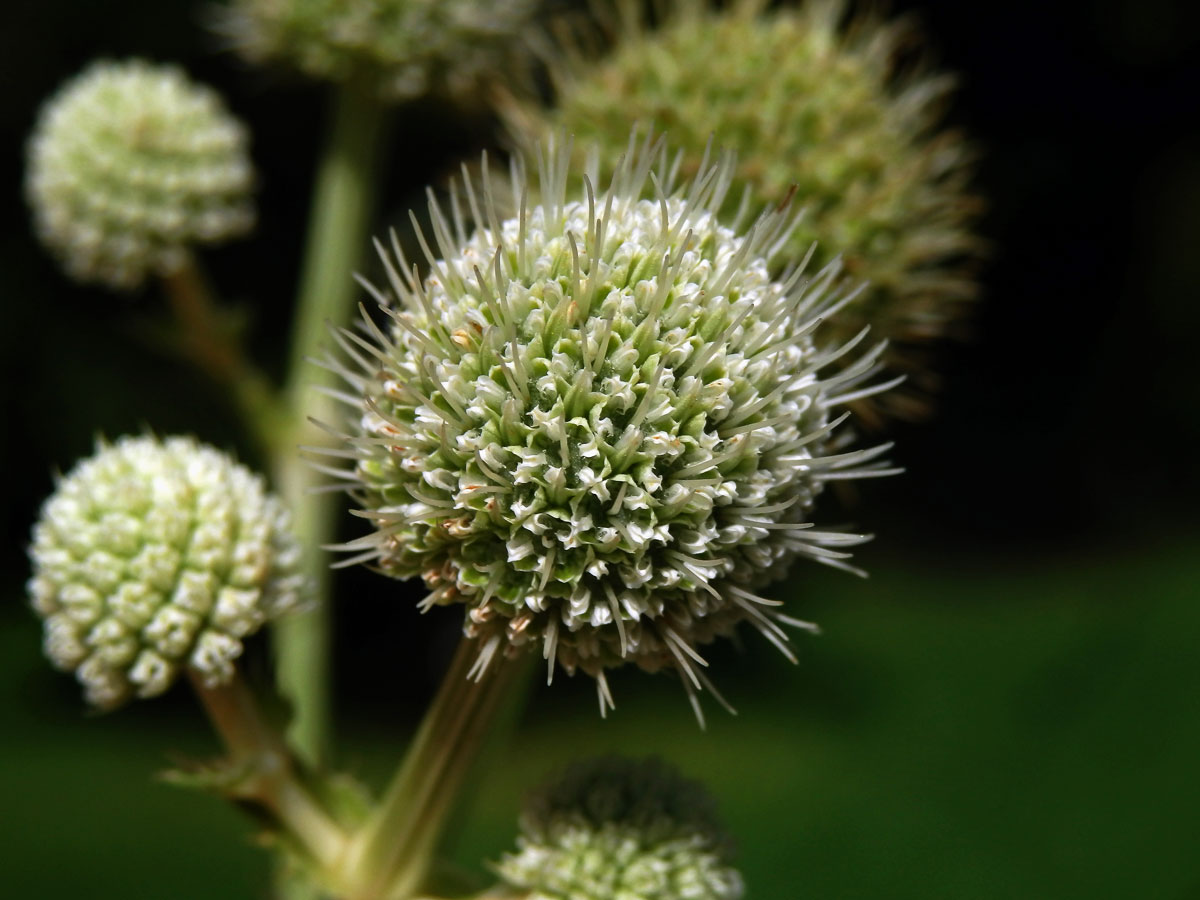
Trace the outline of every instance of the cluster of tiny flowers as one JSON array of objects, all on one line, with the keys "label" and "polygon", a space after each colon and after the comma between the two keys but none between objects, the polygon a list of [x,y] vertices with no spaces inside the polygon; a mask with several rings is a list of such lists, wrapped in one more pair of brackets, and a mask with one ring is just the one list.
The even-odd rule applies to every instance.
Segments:
[{"label": "cluster of tiny flowers", "polygon": [[744,896],[741,875],[728,865],[729,842],[716,822],[712,803],[702,785],[682,778],[676,771],[658,761],[603,758],[573,765],[560,779],[531,796],[523,811],[516,852],[503,857],[496,869],[508,886],[527,892],[530,900],[734,900]]},{"label": "cluster of tiny flowers", "polygon": [[811,279],[773,280],[767,268],[771,247],[786,240],[788,215],[769,214],[745,238],[718,224],[714,214],[730,174],[727,164],[708,168],[690,186],[653,201],[639,199],[662,144],[634,149],[607,191],[566,202],[569,144],[542,157],[538,204],[528,209],[523,172],[513,173],[519,216],[500,223],[489,191],[466,187],[472,216],[487,225],[468,235],[457,203],[449,220],[431,205],[440,259],[427,248],[430,274],[420,281],[393,241],[394,261],[381,251],[400,305],[373,289],[390,320],[389,334],[365,319],[372,341],[347,332],[340,343],[357,365],[331,363],[355,389],[345,397],[361,416],[342,455],[355,461],[346,478],[376,531],[346,547],[396,578],[420,575],[431,590],[423,605],[462,603],[467,607],[466,633],[480,641],[480,672],[496,653],[538,646],[548,662],[596,676],[602,711],[610,701],[604,670],[630,660],[650,672],[668,665],[683,674],[690,696],[706,682],[697,649],[748,619],[787,654],[781,622],[799,625],[753,591],[800,556],[840,565],[862,535],[816,530],[807,517],[828,480],[882,473],[871,463],[886,447],[843,453],[837,406],[887,387],[861,384],[874,373],[879,347],[825,379],[820,370],[851,347],[818,350],[811,338],[818,315],[852,298],[838,295],[832,268]]},{"label": "cluster of tiny flowers", "polygon": [[74,278],[123,290],[138,287],[149,273],[169,271],[180,263],[187,246],[216,242],[243,234],[253,226],[253,168],[249,159],[247,131],[211,89],[191,82],[179,68],[132,60],[97,62],[65,85],[43,107],[29,145],[26,190],[39,236]]},{"label": "cluster of tiny flowers", "polygon": [[210,686],[226,682],[233,674],[232,662],[242,653],[242,641],[269,620],[296,607],[303,597],[299,547],[291,532],[289,517],[278,500],[264,490],[263,480],[222,453],[188,438],[128,437],[104,446],[64,477],[42,508],[30,552],[35,570],[29,586],[34,608],[45,620],[45,650],[57,667],[75,672],[92,704],[110,708],[134,695],[148,697],[165,691],[184,667],[190,667]]},{"label": "cluster of tiny flowers", "polygon": [[710,137],[739,154],[735,183],[721,215],[730,222],[741,208],[752,216],[783,201],[792,190],[806,212],[780,258],[794,262],[816,244],[815,264],[822,265],[839,253],[849,276],[870,282],[859,301],[841,312],[832,323],[832,338],[846,340],[869,322],[875,337],[890,340],[886,362],[911,376],[908,389],[884,396],[879,412],[910,417],[920,414],[934,379],[927,366],[927,343],[960,323],[976,290],[971,274],[979,243],[969,229],[979,206],[968,190],[972,154],[957,134],[939,129],[940,113],[954,82],[946,75],[930,75],[919,65],[897,70],[902,49],[913,44],[913,29],[904,21],[887,23],[866,15],[841,27],[847,9],[844,0],[809,0],[797,8],[767,8],[764,0],[743,0],[718,13],[705,0],[675,0],[664,23],[653,29],[630,17],[607,58],[564,63],[558,74],[557,108],[550,112],[519,103],[512,106],[512,133],[522,144],[550,130],[565,130],[597,156],[601,174],[615,170],[633,122],[655,122],[683,154],[683,172],[697,171]]},{"label": "cluster of tiny flowers", "polygon": [[401,100],[433,93],[468,101],[489,80],[523,69],[528,52],[521,39],[538,5],[536,0],[362,0],[353,4],[338,0],[235,0],[224,28],[244,58],[256,63],[280,61],[316,78],[337,81],[360,79],[372,84],[383,97]]}]

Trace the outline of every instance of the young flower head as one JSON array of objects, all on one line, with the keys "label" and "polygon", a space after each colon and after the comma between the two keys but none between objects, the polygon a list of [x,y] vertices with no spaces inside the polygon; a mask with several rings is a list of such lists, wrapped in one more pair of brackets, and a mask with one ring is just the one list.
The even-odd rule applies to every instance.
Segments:
[{"label": "young flower head", "polygon": [[814,0],[768,10],[765,0],[738,0],[719,13],[705,0],[674,0],[662,24],[652,29],[636,14],[626,14],[614,48],[606,58],[566,61],[557,71],[557,108],[549,113],[529,104],[510,105],[511,131],[520,144],[559,129],[575,134],[580,148],[597,154],[601,174],[614,171],[633,122],[655,122],[681,152],[684,174],[698,170],[709,140],[738,152],[733,188],[719,213],[729,223],[743,202],[751,217],[778,204],[793,190],[805,213],[780,256],[789,262],[801,259],[815,243],[817,267],[840,254],[849,276],[870,282],[860,299],[832,319],[829,337],[844,341],[870,323],[874,337],[890,340],[885,362],[911,376],[907,389],[888,394],[872,412],[909,416],[920,414],[933,378],[926,365],[928,343],[960,323],[976,290],[970,274],[979,244],[969,229],[979,204],[967,191],[972,155],[957,134],[940,129],[939,117],[954,80],[900,60],[916,41],[908,21],[887,22],[867,13],[840,27],[848,6],[844,0]]},{"label": "young flower head", "polygon": [[484,225],[469,233],[457,200],[447,216],[431,203],[436,253],[422,237],[430,273],[421,281],[393,240],[394,259],[381,248],[394,298],[372,289],[389,317],[386,334],[367,319],[370,340],[348,332],[339,341],[354,364],[329,363],[349,382],[358,419],[341,454],[354,462],[346,478],[374,532],[346,547],[395,578],[421,575],[431,592],[422,605],[463,603],[466,633],[480,643],[480,672],[495,654],[535,646],[549,662],[596,676],[602,711],[610,702],[604,669],[629,661],[651,671],[670,666],[683,673],[689,693],[707,683],[697,649],[747,619],[787,653],[779,622],[793,622],[753,591],[801,556],[838,565],[862,536],[814,529],[809,517],[826,481],[874,473],[869,465],[886,447],[844,453],[838,406],[886,387],[861,385],[874,371],[879,347],[825,379],[821,370],[853,347],[817,348],[812,336],[820,315],[846,302],[829,267],[811,279],[772,280],[767,259],[787,239],[788,215],[770,212],[742,237],[715,220],[731,170],[727,164],[708,166],[686,187],[641,200],[654,160],[666,160],[662,146],[633,136],[630,155],[604,191],[567,198],[569,144],[560,144],[541,159],[539,182],[527,192],[524,172],[514,171],[516,217],[500,222],[490,189],[466,188],[469,214]]},{"label": "young flower head", "polygon": [[75,672],[92,704],[109,709],[134,695],[146,697],[164,692],[184,668],[190,668],[211,686],[229,681],[246,638],[269,620],[296,607],[301,599],[300,551],[281,503],[265,490],[262,479],[217,450],[187,438],[124,437],[111,445],[100,443],[94,456],[77,464],[43,505],[30,552],[35,572],[28,585],[34,609],[45,619],[45,651],[57,668]]},{"label": "young flower head", "polygon": [[503,857],[496,869],[508,886],[528,893],[529,900],[611,900],[628,897],[644,900],[737,900],[743,896],[742,878],[729,864],[731,843],[717,823],[713,803],[701,784],[682,778],[677,771],[657,760],[632,760],[610,757],[573,765],[555,782],[529,796],[522,814],[516,852]]},{"label": "young flower head", "polygon": [[528,47],[524,46],[524,34],[538,5],[536,0],[363,0],[351,4],[342,0],[234,0],[224,28],[242,56],[254,63],[281,62],[315,78],[342,82],[354,79],[371,85],[384,97],[403,100],[428,94],[437,94],[470,101],[491,80],[527,66]]},{"label": "young flower head", "polygon": [[134,59],[125,62],[99,61],[67,83],[44,105],[29,143],[26,190],[39,236],[74,278],[119,289],[137,288],[149,274],[172,270],[181,262],[188,246],[218,242],[246,233],[255,222],[251,193],[254,180],[245,127],[229,113],[216,92],[190,81],[180,69]]}]

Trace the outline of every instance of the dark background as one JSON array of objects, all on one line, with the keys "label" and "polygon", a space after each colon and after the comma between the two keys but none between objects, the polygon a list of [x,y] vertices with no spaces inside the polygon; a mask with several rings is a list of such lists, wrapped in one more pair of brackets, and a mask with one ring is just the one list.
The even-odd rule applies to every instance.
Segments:
[{"label": "dark background", "polygon": [[[1196,449],[1200,431],[1196,336],[1200,331],[1200,24],[1192,4],[1162,0],[970,3],[893,2],[918,13],[943,65],[963,78],[951,116],[982,148],[978,187],[991,204],[981,229],[994,247],[972,341],[944,351],[945,392],[933,421],[894,430],[904,476],[864,487],[852,516],[879,538],[860,553],[869,581],[801,566],[779,595],[826,630],[820,639],[800,638],[800,665],[793,669],[758,640],[714,651],[715,678],[741,712],[735,720],[712,706],[708,731],[698,731],[675,683],[628,672],[614,679],[618,710],[600,722],[589,684],[563,679],[535,694],[513,746],[490,751],[453,847],[468,866],[509,846],[520,791],[571,757],[601,749],[664,754],[711,785],[738,840],[750,898],[1198,898],[1200,704]],[[205,255],[215,280],[232,300],[254,298],[249,331],[255,355],[275,374],[282,366],[324,91],[243,67],[197,24],[206,13],[186,2],[17,0],[0,34],[0,264],[5,322],[0,331],[0,469],[5,475],[0,570],[0,870],[6,896],[262,897],[267,873],[243,823],[215,799],[187,795],[149,778],[175,755],[203,755],[216,749],[185,692],[100,717],[86,714],[75,685],[41,661],[38,624],[23,600],[29,526],[56,470],[89,453],[95,434],[191,432],[255,461],[222,394],[144,338],[161,305],[153,290],[129,299],[69,284],[31,238],[21,187],[24,141],[40,101],[97,55],[181,61],[195,78],[217,86],[251,127],[262,183],[257,237]],[[383,777],[434,684],[455,630],[451,615],[420,619],[410,604],[417,590],[352,572],[338,583],[339,761],[370,780]],[[458,122],[431,105],[399,114],[379,199],[380,225],[393,220],[485,132],[486,122]]]}]

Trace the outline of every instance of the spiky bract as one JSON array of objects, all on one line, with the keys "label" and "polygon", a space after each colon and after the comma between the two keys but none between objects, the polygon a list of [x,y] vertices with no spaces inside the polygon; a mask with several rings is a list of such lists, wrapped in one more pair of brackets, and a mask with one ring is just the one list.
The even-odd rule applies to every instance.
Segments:
[{"label": "spiky bract", "polygon": [[396,297],[387,335],[367,321],[373,340],[346,333],[340,341],[358,366],[335,364],[355,390],[346,398],[362,415],[343,455],[355,461],[346,478],[377,531],[347,546],[393,577],[421,576],[432,592],[423,605],[462,603],[467,607],[466,632],[481,641],[481,669],[496,652],[538,646],[548,660],[598,677],[602,710],[609,700],[603,670],[630,660],[650,671],[669,665],[685,673],[689,690],[705,683],[696,649],[748,619],[783,648],[782,616],[750,589],[782,575],[797,555],[838,564],[863,536],[812,530],[809,519],[817,496],[829,479],[853,477],[884,448],[840,454],[835,407],[880,387],[864,387],[880,347],[825,379],[819,371],[848,347],[818,351],[811,340],[817,316],[850,298],[839,296],[833,267],[808,280],[773,281],[766,258],[787,235],[788,215],[768,214],[745,238],[716,223],[729,172],[727,165],[706,168],[693,183],[653,202],[641,199],[652,162],[666,151],[636,147],[607,190],[566,201],[568,144],[545,156],[533,206],[526,208],[523,172],[514,172],[516,218],[499,222],[491,196],[468,188],[471,216],[486,225],[469,234],[457,202],[449,220],[431,204],[438,253],[428,248],[429,275],[420,281],[393,240],[394,261],[381,249]]},{"label": "spiky bract", "polygon": [[503,857],[496,869],[511,887],[527,892],[531,900],[734,900],[743,896],[742,878],[729,864],[731,844],[717,822],[713,803],[701,784],[682,778],[677,771],[655,759],[637,760],[609,757],[574,764],[555,782],[530,795],[523,810],[516,852]]},{"label": "spiky bract", "polygon": [[860,301],[844,309],[832,323],[832,334],[844,340],[869,323],[875,336],[891,341],[885,361],[911,376],[906,388],[882,397],[882,412],[909,417],[919,415],[936,380],[928,366],[927,342],[959,326],[976,291],[971,274],[979,243],[969,229],[979,205],[968,189],[972,155],[957,133],[940,129],[939,118],[954,80],[900,59],[916,41],[908,21],[887,22],[865,14],[844,27],[845,0],[809,0],[798,7],[767,9],[764,0],[743,0],[718,13],[705,0],[675,0],[661,26],[651,29],[635,14],[625,15],[613,49],[604,59],[578,59],[559,68],[557,108],[549,113],[527,104],[510,106],[511,130],[519,144],[534,141],[551,129],[575,133],[580,153],[597,153],[601,175],[615,170],[633,122],[655,123],[683,153],[683,173],[696,171],[710,139],[739,154],[733,187],[721,213],[726,224],[733,219],[745,192],[750,217],[781,202],[793,191],[806,212],[781,258],[800,260],[815,241],[818,267],[840,253],[849,276],[870,282]]},{"label": "spiky bract", "polygon": [[179,265],[188,246],[222,241],[248,232],[255,220],[251,193],[255,177],[248,153],[248,132],[211,89],[190,81],[180,69],[135,59],[123,62],[99,61],[63,86],[43,107],[29,144],[26,189],[38,234],[74,278],[123,290],[138,287],[149,273],[167,272]]},{"label": "spiky bract", "polygon": [[479,92],[493,79],[511,79],[529,67],[525,35],[538,4],[536,0],[365,0],[349,3],[339,0],[234,0],[224,28],[242,55],[254,63],[279,62],[302,71],[310,77],[341,82],[355,80],[369,85],[387,99],[402,100],[429,94],[447,95],[460,101],[477,100]]},{"label": "spiky bract", "polygon": [[290,530],[289,516],[276,498],[266,492],[262,479],[220,452],[188,438],[125,437],[110,445],[100,444],[95,455],[77,464],[43,505],[30,552],[35,572],[29,584],[33,607],[45,620],[45,651],[58,668],[75,672],[91,703],[107,709],[135,695],[144,697],[162,693],[186,666],[212,686],[229,680],[245,639],[271,619],[296,607],[303,596],[299,546]]}]

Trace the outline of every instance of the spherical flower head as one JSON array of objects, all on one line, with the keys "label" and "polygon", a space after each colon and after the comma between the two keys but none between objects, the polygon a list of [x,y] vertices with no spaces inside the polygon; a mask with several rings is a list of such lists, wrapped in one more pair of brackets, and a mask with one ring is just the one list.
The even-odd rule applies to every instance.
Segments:
[{"label": "spherical flower head", "polygon": [[701,784],[687,780],[659,760],[636,760],[608,757],[573,765],[555,782],[530,795],[523,811],[516,853],[505,855],[496,869],[509,886],[527,892],[531,900],[736,900],[744,895],[741,875],[729,866],[730,842],[717,823],[713,803]]},{"label": "spherical flower head", "polygon": [[190,81],[180,69],[136,60],[97,62],[62,87],[42,108],[28,147],[27,195],[34,213],[36,232],[73,278],[118,289],[136,289],[149,274],[169,272],[184,260],[187,247],[218,242],[247,233],[254,223],[253,168],[248,155],[248,132],[211,89]]},{"label": "spherical flower head", "polygon": [[840,253],[848,275],[870,283],[858,302],[844,309],[831,324],[831,334],[844,341],[869,323],[875,337],[889,339],[888,364],[911,375],[905,389],[887,394],[871,412],[914,417],[923,412],[935,378],[928,368],[928,342],[959,326],[977,289],[971,275],[980,247],[970,228],[979,206],[968,190],[972,154],[956,133],[940,129],[939,118],[954,81],[912,61],[913,29],[906,21],[888,22],[866,14],[843,28],[844,0],[810,0],[798,7],[765,8],[763,0],[743,0],[718,13],[704,0],[676,0],[662,25],[652,29],[630,15],[607,58],[570,61],[559,67],[557,108],[548,113],[529,105],[512,108],[512,133],[522,143],[555,129],[576,134],[578,147],[597,153],[601,173],[614,171],[633,122],[655,122],[681,152],[684,173],[698,169],[710,138],[738,153],[735,183],[720,214],[732,222],[744,197],[750,217],[783,201],[793,191],[805,214],[779,258],[795,262],[816,245],[814,265],[821,266]]},{"label": "spherical flower head", "polygon": [[245,639],[270,620],[300,604],[304,587],[299,547],[282,504],[265,490],[263,480],[219,451],[182,436],[163,440],[148,437],[125,437],[111,445],[103,444],[62,479],[41,510],[30,551],[35,573],[28,584],[34,608],[45,621],[45,651],[56,667],[76,673],[92,705],[113,707],[133,696],[147,697],[164,692],[184,669],[190,669],[209,686],[228,682]]},{"label": "spherical flower head", "polygon": [[535,0],[363,0],[234,0],[223,29],[244,57],[254,63],[281,62],[318,79],[342,82],[354,80],[370,85],[384,98],[403,100],[429,94],[446,95],[460,101],[471,101],[491,80],[527,69],[529,55],[524,36],[538,4]]},{"label": "spherical flower head", "polygon": [[390,317],[388,334],[366,320],[373,342],[349,332],[340,341],[357,365],[333,364],[353,386],[358,419],[349,440],[355,468],[345,474],[375,532],[346,546],[390,576],[421,576],[431,592],[422,605],[463,603],[466,633],[480,642],[480,671],[496,653],[536,646],[550,663],[596,676],[603,710],[610,701],[604,670],[631,660],[650,672],[666,666],[684,673],[689,692],[705,683],[696,648],[750,620],[783,649],[785,637],[772,603],[752,593],[755,586],[781,576],[797,556],[840,564],[844,547],[864,537],[813,529],[808,518],[827,480],[855,476],[886,447],[845,453],[836,408],[864,392],[879,348],[827,379],[820,369],[848,348],[818,349],[812,339],[817,314],[841,303],[831,268],[810,279],[773,280],[765,254],[785,237],[789,216],[769,213],[748,236],[739,236],[715,219],[730,167],[708,167],[694,183],[652,201],[641,199],[651,163],[666,156],[661,146],[635,143],[632,154],[606,190],[565,200],[569,153],[565,142],[544,157],[534,205],[529,205],[522,172],[513,175],[519,216],[499,222],[490,191],[467,190],[476,221],[489,223],[468,234],[465,210],[431,207],[439,256],[428,250],[429,275],[420,281],[394,241],[395,261],[385,256],[398,306],[375,290]]}]

